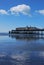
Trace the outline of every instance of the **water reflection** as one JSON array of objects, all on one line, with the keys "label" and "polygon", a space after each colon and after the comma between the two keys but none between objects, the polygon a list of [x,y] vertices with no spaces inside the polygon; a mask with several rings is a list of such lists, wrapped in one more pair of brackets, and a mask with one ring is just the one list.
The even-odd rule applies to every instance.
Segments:
[{"label": "water reflection", "polygon": [[[18,36],[19,37],[11,35],[10,38],[8,35],[7,37],[3,36],[1,37],[0,35],[0,65],[44,65],[44,38],[40,39],[42,38],[36,37],[36,38],[31,36],[30,38],[28,37],[27,37],[23,36],[25,37],[21,36],[20,37]],[[3,40],[2,41],[2,39],[3,39]],[[19,39],[19,40],[18,41],[18,39]],[[25,40],[26,40],[26,41],[25,42]]]},{"label": "water reflection", "polygon": [[9,35],[9,37],[18,39],[23,40],[33,40],[36,39],[34,40],[39,39],[44,39],[44,35],[40,35],[32,34],[17,34],[15,35]]},{"label": "water reflection", "polygon": [[27,52],[15,55],[16,54],[8,56],[4,55],[0,55],[0,65],[44,65],[44,58],[43,54],[44,52],[38,52],[32,51],[34,52]]}]

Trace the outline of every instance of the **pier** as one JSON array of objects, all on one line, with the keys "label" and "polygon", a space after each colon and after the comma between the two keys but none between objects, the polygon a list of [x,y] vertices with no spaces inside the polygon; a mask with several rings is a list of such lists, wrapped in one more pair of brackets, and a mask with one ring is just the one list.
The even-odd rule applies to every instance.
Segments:
[{"label": "pier", "polygon": [[33,34],[40,35],[44,35],[44,29],[42,29],[35,27],[30,27],[26,26],[28,27],[21,27],[17,28],[14,30],[9,31],[9,34]]},{"label": "pier", "polygon": [[33,39],[44,39],[44,29],[42,29],[35,27],[21,27],[17,28],[14,30],[9,31],[9,37],[15,38],[18,39],[30,39],[28,40]]}]

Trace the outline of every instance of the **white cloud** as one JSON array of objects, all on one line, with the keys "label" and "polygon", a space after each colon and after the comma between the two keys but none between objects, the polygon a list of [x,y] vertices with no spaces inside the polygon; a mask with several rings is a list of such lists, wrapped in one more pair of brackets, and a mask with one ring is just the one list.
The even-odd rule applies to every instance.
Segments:
[{"label": "white cloud", "polygon": [[12,14],[17,14],[21,13],[25,15],[29,15],[30,13],[30,11],[31,7],[27,5],[23,4],[22,5],[18,5],[13,7],[11,7],[9,11],[11,11]]},{"label": "white cloud", "polygon": [[0,14],[8,14],[6,10],[0,9]]},{"label": "white cloud", "polygon": [[44,10],[36,10],[35,12],[39,13],[40,14],[44,15]]}]

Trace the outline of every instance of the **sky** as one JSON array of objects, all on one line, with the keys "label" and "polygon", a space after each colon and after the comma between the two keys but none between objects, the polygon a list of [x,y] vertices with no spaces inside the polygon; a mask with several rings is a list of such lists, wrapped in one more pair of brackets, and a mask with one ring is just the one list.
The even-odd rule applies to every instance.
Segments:
[{"label": "sky", "polygon": [[8,31],[16,28],[17,27],[23,27],[30,26],[35,27],[44,28],[44,0],[0,0],[0,32],[8,32]]}]

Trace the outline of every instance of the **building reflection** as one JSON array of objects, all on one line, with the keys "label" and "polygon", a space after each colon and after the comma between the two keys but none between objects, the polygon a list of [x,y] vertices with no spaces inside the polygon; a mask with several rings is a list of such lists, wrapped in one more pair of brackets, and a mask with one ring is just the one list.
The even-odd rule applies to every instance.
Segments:
[{"label": "building reflection", "polygon": [[13,35],[15,34],[11,35],[13,34],[9,35],[9,37],[21,40],[33,40],[40,39],[44,39],[44,35],[37,35],[33,34],[35,35],[31,34],[19,34],[15,35],[17,34]]}]

